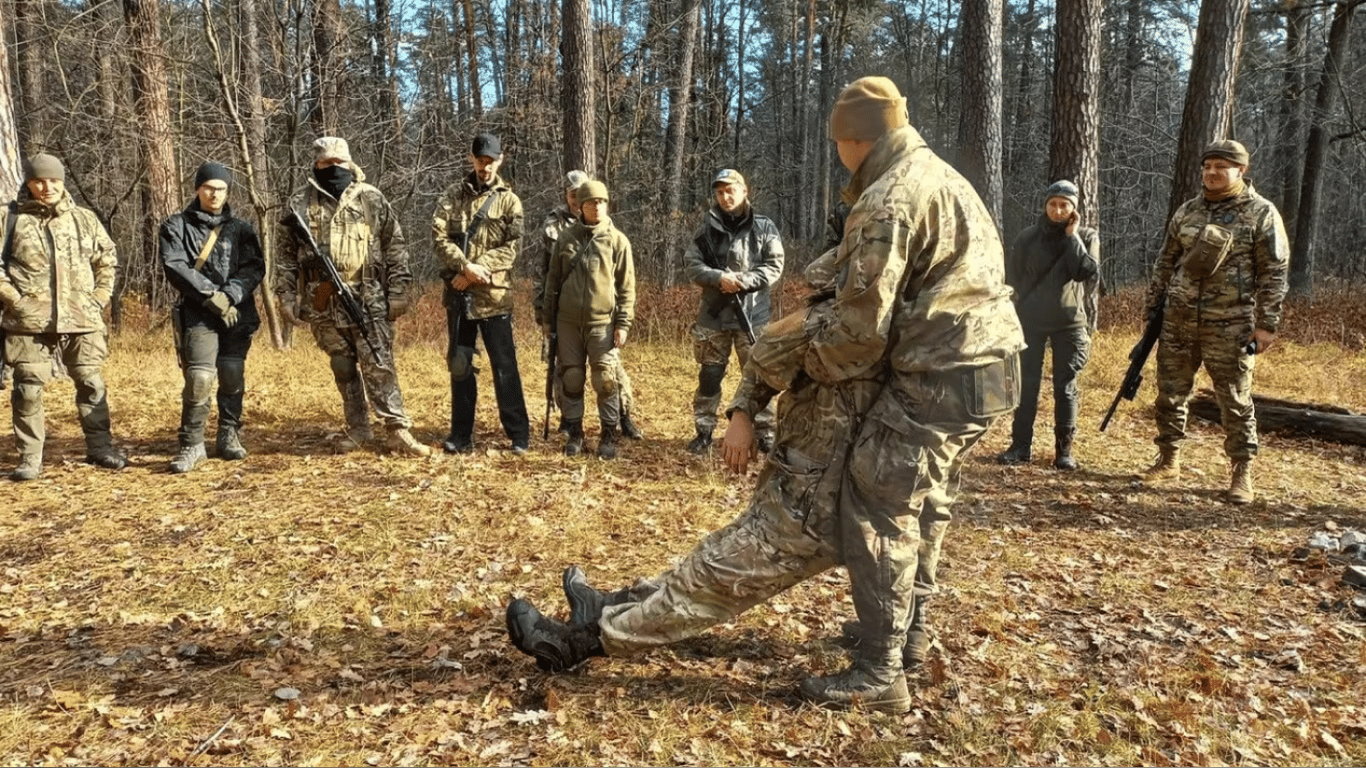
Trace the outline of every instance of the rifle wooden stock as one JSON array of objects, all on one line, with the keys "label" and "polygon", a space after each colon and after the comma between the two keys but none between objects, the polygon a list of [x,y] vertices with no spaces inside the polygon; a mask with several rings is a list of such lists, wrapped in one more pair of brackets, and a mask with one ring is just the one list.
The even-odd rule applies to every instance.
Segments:
[{"label": "rifle wooden stock", "polygon": [[350,285],[342,279],[333,261],[320,248],[302,216],[291,208],[281,221],[308,249],[316,260],[322,264],[344,313],[357,327],[376,364],[382,366],[384,362],[372,337],[369,314]]}]

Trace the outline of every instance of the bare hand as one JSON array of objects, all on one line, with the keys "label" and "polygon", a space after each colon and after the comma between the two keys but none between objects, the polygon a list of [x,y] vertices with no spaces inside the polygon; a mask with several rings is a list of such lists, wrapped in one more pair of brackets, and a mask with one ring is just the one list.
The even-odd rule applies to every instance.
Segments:
[{"label": "bare hand", "polygon": [[1076,234],[1079,222],[1079,214],[1075,211],[1073,211],[1067,220],[1065,231],[1066,235],[1071,236]]},{"label": "bare hand", "polygon": [[462,275],[475,284],[486,284],[492,279],[492,271],[485,266],[472,263],[466,266]]},{"label": "bare hand", "polygon": [[1252,341],[1257,345],[1256,350],[1259,355],[1269,349],[1274,343],[1276,339],[1276,333],[1262,328],[1258,328],[1253,332]]},{"label": "bare hand", "polygon": [[452,288],[457,291],[465,291],[474,284],[471,280],[467,278],[463,272],[451,279],[450,283]]},{"label": "bare hand", "polygon": [[628,334],[628,330],[621,328],[616,328],[613,332],[613,344],[615,348],[619,349],[625,346]]},{"label": "bare hand", "polygon": [[720,277],[719,284],[719,288],[721,292],[729,294],[739,292],[742,288],[740,281],[731,273],[725,273]]},{"label": "bare hand", "polygon": [[732,413],[722,444],[722,457],[726,467],[737,474],[743,474],[751,461],[757,456],[757,445],[755,439],[753,421],[747,412],[737,410]]}]

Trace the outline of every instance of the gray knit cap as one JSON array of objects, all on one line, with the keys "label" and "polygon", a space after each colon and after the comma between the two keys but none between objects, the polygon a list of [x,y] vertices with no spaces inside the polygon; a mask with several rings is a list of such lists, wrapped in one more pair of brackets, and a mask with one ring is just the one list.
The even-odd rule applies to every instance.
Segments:
[{"label": "gray knit cap", "polygon": [[1054,182],[1046,189],[1045,196],[1045,202],[1050,199],[1056,197],[1060,197],[1069,200],[1075,208],[1079,206],[1079,191],[1077,186],[1072,181],[1063,179]]},{"label": "gray knit cap", "polygon": [[38,179],[50,179],[65,180],[65,169],[61,160],[51,154],[40,153],[32,156],[24,164],[25,180]]}]

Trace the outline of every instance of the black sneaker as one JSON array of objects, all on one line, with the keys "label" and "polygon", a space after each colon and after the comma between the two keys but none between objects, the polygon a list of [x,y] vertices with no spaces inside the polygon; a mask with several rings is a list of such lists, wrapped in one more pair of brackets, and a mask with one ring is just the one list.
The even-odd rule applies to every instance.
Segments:
[{"label": "black sneaker", "polygon": [[452,433],[446,437],[442,444],[443,451],[450,454],[468,454],[473,452],[474,448],[472,436],[459,436]]}]

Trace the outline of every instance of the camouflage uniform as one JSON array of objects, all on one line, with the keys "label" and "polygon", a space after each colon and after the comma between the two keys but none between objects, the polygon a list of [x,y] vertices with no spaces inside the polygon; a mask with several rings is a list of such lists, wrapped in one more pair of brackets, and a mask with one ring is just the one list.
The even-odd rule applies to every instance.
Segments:
[{"label": "camouflage uniform", "polygon": [[337,200],[312,179],[292,196],[289,205],[303,216],[320,249],[332,259],[344,281],[353,287],[370,318],[370,334],[379,358],[378,364],[362,334],[342,309],[323,268],[287,228],[282,227],[278,236],[281,247],[276,269],[276,292],[285,306],[299,305],[298,318],[310,324],[317,346],[329,355],[334,379],[341,393],[348,432],[365,439],[371,434],[366,399],[389,431],[411,428],[412,422],[405,412],[394,361],[394,329],[388,318],[393,305],[406,308],[412,280],[406,244],[398,218],[381,191],[364,182],[364,175],[356,165],[349,164],[356,177]]},{"label": "camouflage uniform", "polygon": [[[1207,201],[1202,195],[1181,205],[1171,220],[1149,291],[1149,308],[1166,292],[1166,308],[1157,356],[1158,394],[1156,401],[1157,446],[1172,451],[1185,435],[1188,402],[1195,376],[1202,364],[1210,375],[1222,416],[1225,454],[1235,461],[1251,459],[1259,451],[1255,417],[1251,396],[1252,374],[1255,358],[1244,350],[1257,327],[1276,333],[1282,320],[1282,303],[1287,290],[1288,244],[1281,216],[1273,204],[1256,193],[1249,183],[1241,193],[1220,201]],[[1189,260],[1209,226],[1231,235],[1227,256],[1214,274],[1205,274]]]},{"label": "camouflage uniform", "polygon": [[[511,276],[523,227],[522,201],[498,175],[485,188],[472,171],[461,181],[448,188],[437,202],[433,216],[433,243],[447,280],[463,272],[468,264],[477,264],[491,270],[489,283],[472,285],[465,292],[469,298],[463,302],[447,282],[443,288],[448,320],[448,333],[458,332],[458,337],[449,338],[447,356],[452,391],[451,440],[457,445],[469,445],[472,438],[478,392],[474,360],[476,337],[481,331],[492,372],[501,425],[514,446],[527,447],[530,427],[512,333],[511,316],[512,309]],[[478,213],[488,204],[484,219],[464,252],[461,246]]]},{"label": "camouflage uniform", "polygon": [[[894,677],[901,673],[901,651],[915,597],[937,591],[936,570],[963,459],[995,418],[1015,406],[1022,334],[1003,281],[1002,249],[993,223],[968,183],[929,150],[915,130],[906,126],[883,135],[855,175],[847,193],[857,197],[840,250],[807,275],[818,282],[833,274],[835,297],[799,315],[800,345],[781,341],[776,322],[756,346],[732,407],[755,414],[779,388],[792,387],[780,402],[775,445],[748,508],[731,524],[707,537],[678,565],[657,578],[659,589],[643,600],[606,608],[600,621],[602,648],[610,655],[625,654],[690,637],[841,561],[850,571],[856,609],[865,632],[864,661]],[[953,222],[953,236],[939,236],[944,222]]]},{"label": "camouflage uniform", "polygon": [[[734,306],[718,287],[721,276],[729,270],[747,293],[739,298],[756,338],[772,316],[771,288],[781,276],[784,259],[783,247],[777,228],[769,218],[754,214],[747,202],[741,217],[730,217],[714,204],[684,253],[684,271],[688,279],[702,288],[699,312],[691,330],[695,360],[700,367],[693,403],[695,428],[699,435],[710,435],[716,427],[723,382],[732,348],[743,368],[748,359],[751,345],[741,326]],[[755,415],[756,436],[764,443],[772,430],[773,408],[769,407]]]},{"label": "camouflage uniform", "polygon": [[[544,327],[550,321],[545,317],[544,310],[546,277],[558,238],[578,220],[567,206],[560,206],[547,215],[540,226],[535,243],[536,251],[533,261],[533,287],[535,318],[538,325]],[[615,377],[623,417],[636,413],[632,382],[618,355],[618,364],[615,373]],[[563,415],[565,406],[563,381],[557,371],[553,379],[553,393],[555,406]]]},{"label": "camouflage uniform", "polygon": [[[46,434],[42,389],[52,376],[54,354],[59,356],[75,383],[77,411],[89,456],[112,455],[112,439],[106,387],[100,371],[108,355],[107,328],[102,314],[111,300],[117,267],[116,249],[100,221],[91,210],[77,206],[67,192],[52,206],[34,199],[26,187],[20,189],[11,254],[0,273],[0,305],[4,306],[5,358],[13,368],[12,417],[15,440],[21,458],[40,463]],[[0,230],[4,229],[8,211],[0,210]]]}]

